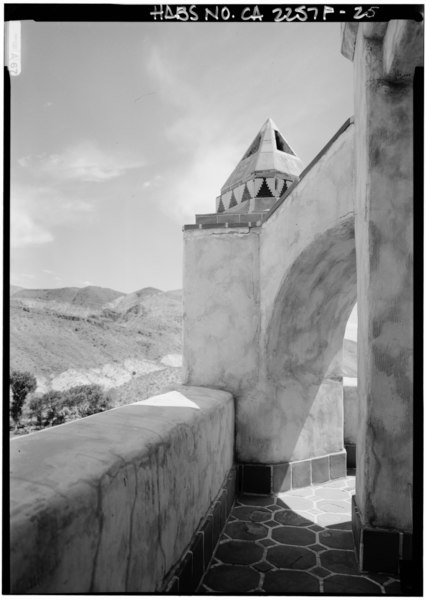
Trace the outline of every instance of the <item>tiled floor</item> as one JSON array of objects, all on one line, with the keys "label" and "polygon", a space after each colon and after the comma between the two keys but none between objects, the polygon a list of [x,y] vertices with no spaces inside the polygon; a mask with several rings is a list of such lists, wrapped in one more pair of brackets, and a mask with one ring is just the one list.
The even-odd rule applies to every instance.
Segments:
[{"label": "tiled floor", "polygon": [[224,530],[209,567],[198,589],[198,594],[219,593],[233,594],[262,593],[277,595],[300,593],[351,594],[377,595],[382,594],[399,595],[399,580],[385,574],[359,574],[356,560],[351,529],[351,496],[354,492],[355,478],[350,476],[319,485],[295,490],[274,496],[257,496],[247,495],[239,497]]}]

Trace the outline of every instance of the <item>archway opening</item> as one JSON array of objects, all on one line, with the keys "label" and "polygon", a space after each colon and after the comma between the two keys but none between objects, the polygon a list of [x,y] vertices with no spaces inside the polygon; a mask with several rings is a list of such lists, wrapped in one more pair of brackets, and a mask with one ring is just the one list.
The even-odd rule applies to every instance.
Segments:
[{"label": "archway opening", "polygon": [[356,445],[358,429],[358,399],[357,388],[358,384],[357,369],[357,304],[355,304],[347,322],[343,342],[342,370],[343,380],[343,403],[344,425],[344,444],[347,454],[347,467],[353,474],[356,467]]},{"label": "archway opening", "polygon": [[268,389],[269,404],[265,408],[262,428],[269,427],[270,435],[269,453],[273,462],[290,462],[304,460],[343,452],[343,392],[342,353],[344,333],[348,319],[356,300],[356,264],[353,219],[353,214],[315,238],[298,257],[285,274],[276,298],[267,333],[266,355],[267,359],[263,385]]}]

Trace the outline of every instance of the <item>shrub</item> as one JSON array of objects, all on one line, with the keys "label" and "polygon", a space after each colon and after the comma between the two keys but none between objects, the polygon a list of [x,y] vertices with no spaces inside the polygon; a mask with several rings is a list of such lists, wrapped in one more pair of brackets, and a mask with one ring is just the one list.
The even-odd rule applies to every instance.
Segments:
[{"label": "shrub", "polygon": [[50,391],[39,397],[35,397],[30,401],[29,406],[30,417],[36,420],[37,427],[44,427],[59,424],[64,421],[61,414],[63,403],[61,392],[55,391]]},{"label": "shrub", "polygon": [[106,395],[100,386],[96,384],[77,386],[61,392],[57,391],[50,391],[44,394],[40,397],[36,397],[32,399],[29,405],[30,417],[36,421],[36,425],[40,428],[57,425],[69,421],[84,417],[107,410],[111,407],[112,403],[110,397]]},{"label": "shrub", "polygon": [[19,422],[22,414],[22,410],[26,399],[29,393],[32,393],[37,388],[37,380],[31,373],[14,370],[10,376],[10,385],[12,389],[12,399],[10,409],[10,413],[16,426]]},{"label": "shrub", "polygon": [[63,397],[64,405],[70,409],[75,408],[78,412],[80,417],[83,417],[102,412],[111,408],[112,404],[110,397],[103,391],[102,387],[96,384],[89,385],[76,386],[63,392]]}]

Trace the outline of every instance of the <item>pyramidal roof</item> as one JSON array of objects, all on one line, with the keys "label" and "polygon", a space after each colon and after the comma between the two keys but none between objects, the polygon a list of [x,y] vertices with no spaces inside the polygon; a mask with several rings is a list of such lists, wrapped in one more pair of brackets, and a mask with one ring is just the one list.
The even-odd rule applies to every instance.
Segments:
[{"label": "pyramidal roof", "polygon": [[221,190],[222,194],[261,174],[264,175],[269,174],[272,176],[277,173],[281,173],[287,178],[293,180],[298,177],[303,169],[303,165],[301,161],[277,127],[272,119],[268,118],[236,167],[226,181]]}]

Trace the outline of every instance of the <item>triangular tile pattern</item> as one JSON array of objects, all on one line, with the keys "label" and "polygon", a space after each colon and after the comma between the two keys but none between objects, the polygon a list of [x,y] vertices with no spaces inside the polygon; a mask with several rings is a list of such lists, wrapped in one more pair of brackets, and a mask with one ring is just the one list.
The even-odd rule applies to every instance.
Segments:
[{"label": "triangular tile pattern", "polygon": [[239,186],[233,190],[236,201],[239,204],[241,201],[242,196],[245,188],[245,184],[241,184],[243,185]]},{"label": "triangular tile pattern", "polygon": [[263,178],[262,183],[256,195],[256,197],[274,197],[274,195],[269,188],[266,182],[266,178]]},{"label": "triangular tile pattern", "polygon": [[271,193],[274,197],[276,194],[276,187],[277,181],[275,177],[269,177],[271,178],[266,178],[266,182]]},{"label": "triangular tile pattern", "polygon": [[256,178],[254,182],[254,192],[253,197],[257,197],[260,189],[262,186],[263,182],[263,178]]},{"label": "triangular tile pattern", "polygon": [[303,168],[302,163],[271,119],[267,119],[238,164],[222,188],[221,194],[217,200],[217,212],[220,208],[219,199],[225,212],[229,210],[238,213],[238,206],[250,199],[261,197],[266,198],[277,198],[288,188],[283,179],[289,179],[289,183],[297,179]]},{"label": "triangular tile pattern", "polygon": [[217,210],[218,213],[224,212],[225,210],[222,200],[221,198],[219,201],[219,204]]},{"label": "triangular tile pattern", "polygon": [[255,194],[254,187],[254,180],[250,180],[246,182],[246,185],[250,195],[250,198],[253,198]]},{"label": "triangular tile pattern", "polygon": [[232,193],[231,199],[229,204],[229,208],[232,208],[238,204],[235,198],[235,196],[233,192]]},{"label": "triangular tile pattern", "polygon": [[251,199],[252,197],[250,194],[247,183],[244,187],[244,191],[241,199],[241,203]]},{"label": "triangular tile pattern", "polygon": [[232,193],[232,191],[229,191],[222,195],[222,201],[225,208],[225,210],[229,208],[229,203],[231,199]]},{"label": "triangular tile pattern", "polygon": [[287,174],[292,178],[299,175],[303,167],[302,163],[276,126],[272,119],[267,119],[255,139],[223,186],[222,193],[238,186],[250,179],[254,179],[259,171],[274,171],[278,173]]},{"label": "triangular tile pattern", "polygon": [[276,183],[276,195],[279,197],[281,195],[284,185],[285,180],[283,179],[278,179]]}]

